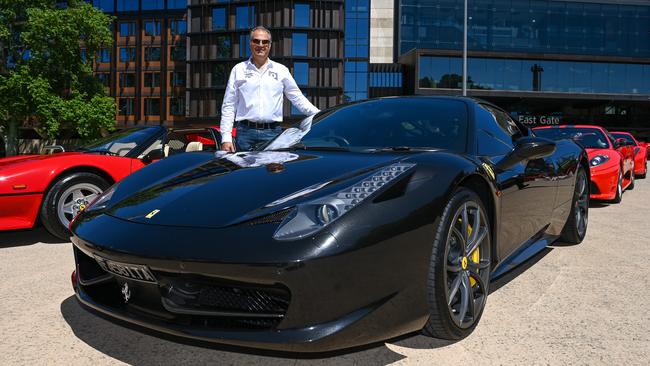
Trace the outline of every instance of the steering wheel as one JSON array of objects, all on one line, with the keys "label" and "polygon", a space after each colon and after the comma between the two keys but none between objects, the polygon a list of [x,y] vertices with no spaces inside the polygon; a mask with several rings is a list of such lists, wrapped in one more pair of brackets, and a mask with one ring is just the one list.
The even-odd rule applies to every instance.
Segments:
[{"label": "steering wheel", "polygon": [[350,142],[345,138],[337,135],[329,135],[321,137],[323,140],[327,140],[332,141],[343,147],[348,146],[350,146]]}]

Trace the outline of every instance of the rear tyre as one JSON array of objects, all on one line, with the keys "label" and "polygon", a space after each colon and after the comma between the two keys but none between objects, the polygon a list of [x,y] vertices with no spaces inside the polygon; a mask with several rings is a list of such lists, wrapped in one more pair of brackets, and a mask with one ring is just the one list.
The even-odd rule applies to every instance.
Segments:
[{"label": "rear tyre", "polygon": [[617,188],[616,186],[616,195],[612,201],[610,202],[616,203],[620,203],[622,200],[622,196],[623,192],[622,185],[623,176],[622,172],[622,168],[619,169]]},{"label": "rear tyre", "polygon": [[583,167],[581,166],[577,172],[571,211],[569,216],[562,231],[560,240],[567,243],[578,244],[582,242],[586,234],[588,221],[589,195],[589,185],[587,181],[587,176]]},{"label": "rear tyre", "polygon": [[483,204],[478,195],[472,191],[461,187],[454,194],[446,206],[441,217],[435,222],[435,232],[428,278],[428,299],[430,316],[423,330],[424,334],[433,337],[452,340],[462,339],[471,333],[478,323],[486,303],[489,287],[491,259],[491,242],[490,223]]},{"label": "rear tyre", "polygon": [[107,181],[95,174],[89,173],[81,172],[67,175],[57,180],[47,192],[43,201],[40,212],[40,217],[44,226],[50,233],[59,238],[65,240],[69,240],[70,234],[68,227],[70,222],[79,211],[89,204],[110,185]]}]

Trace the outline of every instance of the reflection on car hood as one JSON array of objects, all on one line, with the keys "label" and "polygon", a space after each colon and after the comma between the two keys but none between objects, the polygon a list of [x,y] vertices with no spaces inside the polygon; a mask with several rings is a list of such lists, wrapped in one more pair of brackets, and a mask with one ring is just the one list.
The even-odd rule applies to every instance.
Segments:
[{"label": "reflection on car hood", "polygon": [[[131,192],[118,192],[119,202],[113,202],[108,214],[128,221],[161,225],[196,227],[224,227],[294,205],[297,200],[290,200],[282,205],[270,207],[268,204],[303,189],[324,182],[351,179],[370,170],[390,163],[404,156],[400,154],[372,154],[310,151],[306,152],[282,152],[267,151],[233,154],[209,160],[181,173],[168,176],[145,189],[138,188]],[[146,170],[132,175],[128,179],[136,179],[147,174]],[[311,199],[320,193],[313,192],[299,199]]]}]

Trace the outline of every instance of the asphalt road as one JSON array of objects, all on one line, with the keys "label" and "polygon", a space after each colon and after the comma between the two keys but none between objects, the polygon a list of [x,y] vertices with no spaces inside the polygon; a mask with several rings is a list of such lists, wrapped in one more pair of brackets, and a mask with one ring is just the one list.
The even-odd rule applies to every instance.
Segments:
[{"label": "asphalt road", "polygon": [[466,363],[476,365],[518,364],[565,365],[648,365],[650,354],[650,284],[650,240],[646,232],[650,227],[650,179],[638,181],[635,189],[624,194],[622,205],[592,204],[588,232],[584,243],[574,246],[554,245],[493,286],[482,320],[475,332],[464,340],[454,343],[432,339],[416,334],[344,353],[309,358],[261,353],[254,350],[191,346],[122,327],[81,309],[74,297],[70,282],[73,261],[71,243],[58,243],[41,228],[28,231],[0,233],[0,365],[26,364],[105,365],[125,364],[142,365],[216,364],[305,365],[315,364],[354,365],[418,364],[427,365],[456,365]]}]

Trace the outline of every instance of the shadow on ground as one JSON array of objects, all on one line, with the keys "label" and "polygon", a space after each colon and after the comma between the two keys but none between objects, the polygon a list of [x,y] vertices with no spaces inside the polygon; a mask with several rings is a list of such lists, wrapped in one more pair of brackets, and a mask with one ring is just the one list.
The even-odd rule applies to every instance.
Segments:
[{"label": "shadow on ground", "polygon": [[[246,364],[285,365],[290,361],[296,360],[296,364],[332,364],[337,365],[360,364],[387,365],[403,359],[403,356],[390,350],[383,344],[376,344],[342,351],[319,354],[300,354],[266,351],[187,340],[152,331],[113,319],[109,321],[104,316],[82,308],[73,295],[61,302],[60,310],[63,317],[77,338],[107,356],[132,365],[153,365],[186,363],[197,364]],[[434,348],[448,345],[433,342],[426,348]],[[403,341],[412,335],[391,341]],[[423,341],[416,341],[417,345]]]},{"label": "shadow on ground", "polygon": [[69,243],[69,241],[64,241],[51,235],[44,227],[39,227],[32,229],[7,231],[5,232],[0,232],[0,248],[5,248],[30,245],[38,243],[52,244]]}]

